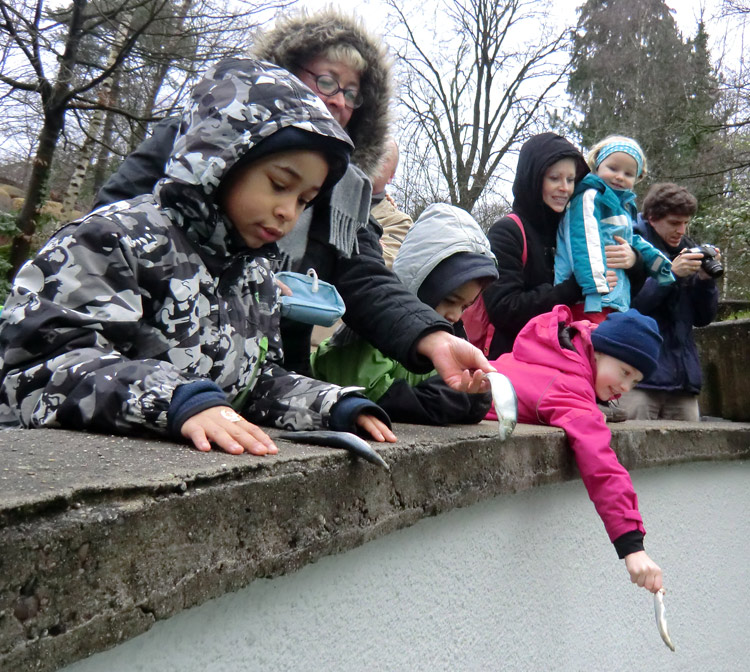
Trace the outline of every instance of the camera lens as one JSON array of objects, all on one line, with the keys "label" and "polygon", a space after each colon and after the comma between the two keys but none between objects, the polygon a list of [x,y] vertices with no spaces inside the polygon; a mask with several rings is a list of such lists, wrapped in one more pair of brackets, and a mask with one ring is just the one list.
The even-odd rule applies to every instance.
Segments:
[{"label": "camera lens", "polygon": [[701,268],[713,278],[720,278],[724,273],[724,267],[715,259],[716,253],[714,248],[704,246],[698,249],[703,253],[703,259],[701,262]]},{"label": "camera lens", "polygon": [[724,270],[721,264],[713,258],[704,256],[704,258],[701,263],[702,268],[710,277],[715,278],[722,277]]}]

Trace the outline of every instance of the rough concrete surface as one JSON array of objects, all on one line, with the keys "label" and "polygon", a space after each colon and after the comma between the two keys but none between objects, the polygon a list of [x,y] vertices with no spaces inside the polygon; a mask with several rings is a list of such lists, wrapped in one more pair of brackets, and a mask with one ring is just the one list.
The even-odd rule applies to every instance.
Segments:
[{"label": "rough concrete surface", "polygon": [[[483,423],[477,426],[437,428],[397,425],[398,444],[376,447],[391,466],[390,473],[335,449],[299,446],[280,441],[279,457],[232,456],[217,452],[203,454],[172,443],[52,430],[7,430],[0,433],[0,671],[53,670],[142,633],[158,620],[250,583],[253,579],[291,572],[326,555],[341,552],[432,515],[487,498],[577,476],[562,431],[521,425],[506,443],[499,443],[495,425]],[[750,453],[750,424],[633,422],[612,425],[614,446],[624,465],[631,469],[690,461],[746,458]]]},{"label": "rough concrete surface", "polygon": [[699,399],[701,411],[704,415],[719,417],[744,422],[750,421],[750,378],[747,374],[746,363],[750,361],[750,319],[740,319],[714,323],[706,327],[694,330],[694,334],[700,357],[704,383]]}]

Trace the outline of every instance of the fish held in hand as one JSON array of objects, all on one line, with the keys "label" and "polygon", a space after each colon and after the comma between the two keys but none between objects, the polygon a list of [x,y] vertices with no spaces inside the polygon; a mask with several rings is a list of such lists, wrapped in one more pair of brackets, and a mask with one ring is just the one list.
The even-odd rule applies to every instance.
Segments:
[{"label": "fish held in hand", "polygon": [[510,380],[504,375],[498,372],[490,372],[485,375],[490,384],[494,407],[498,422],[498,428],[501,441],[505,441],[512,433],[517,423],[518,409],[517,396]]},{"label": "fish held in hand", "polygon": [[662,588],[654,594],[654,603],[656,622],[661,637],[665,644],[673,651],[675,651],[675,647],[671,640],[668,630],[665,612],[665,608],[663,598],[666,591]]},{"label": "fish held in hand", "polygon": [[390,467],[380,455],[365,441],[354,433],[326,430],[317,431],[307,431],[285,432],[279,435],[280,438],[294,442],[345,449],[358,456],[389,471]]}]

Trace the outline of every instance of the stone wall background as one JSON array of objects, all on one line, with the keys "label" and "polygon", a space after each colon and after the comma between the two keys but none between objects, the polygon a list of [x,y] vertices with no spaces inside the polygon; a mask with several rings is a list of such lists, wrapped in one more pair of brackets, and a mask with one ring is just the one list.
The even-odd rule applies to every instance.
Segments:
[{"label": "stone wall background", "polygon": [[750,420],[750,343],[750,319],[740,319],[715,323],[694,331],[703,370],[704,385],[699,398],[699,402],[702,415],[727,419],[743,422]]}]

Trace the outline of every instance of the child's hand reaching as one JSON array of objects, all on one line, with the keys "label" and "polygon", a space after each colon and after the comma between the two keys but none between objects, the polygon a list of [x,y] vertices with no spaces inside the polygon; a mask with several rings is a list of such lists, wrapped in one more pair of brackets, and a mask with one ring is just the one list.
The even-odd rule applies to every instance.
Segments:
[{"label": "child's hand reaching", "polygon": [[374,440],[381,442],[385,441],[392,442],[396,442],[396,436],[388,426],[379,419],[373,416],[364,414],[360,414],[356,420],[357,426],[368,432]]},{"label": "child's hand reaching", "polygon": [[230,407],[226,406],[218,406],[209,408],[194,415],[184,422],[180,430],[182,435],[193,443],[197,449],[203,452],[211,451],[211,442],[216,444],[227,453],[234,454],[241,454],[245,452],[255,455],[277,454],[278,449],[270,437],[257,426],[247,421]]},{"label": "child's hand reaching", "polygon": [[626,555],[624,560],[632,582],[654,593],[658,592],[663,586],[662,579],[662,571],[658,565],[656,565],[644,551],[640,551]]}]

